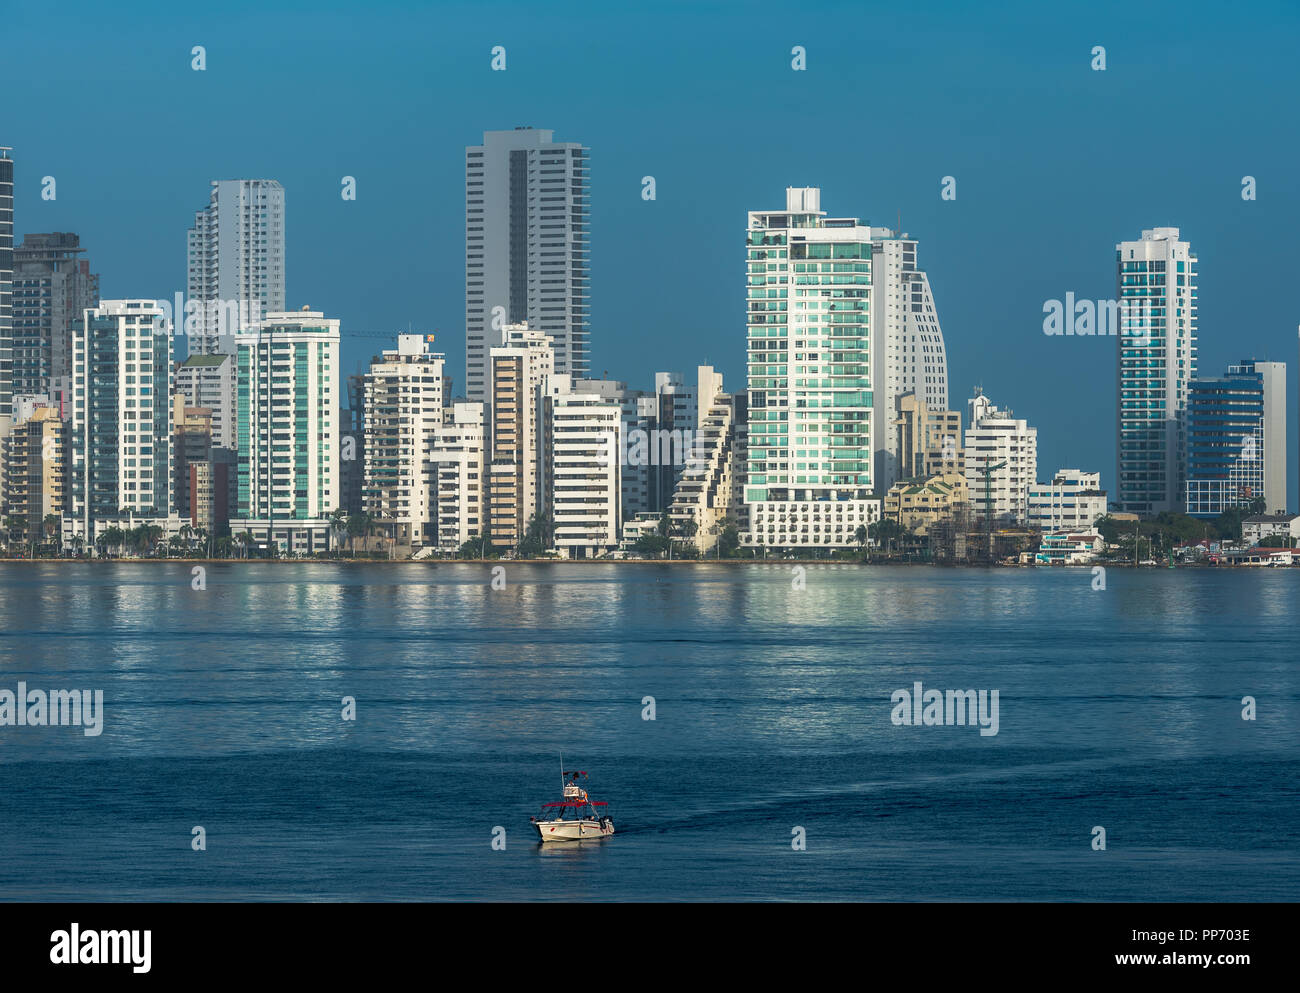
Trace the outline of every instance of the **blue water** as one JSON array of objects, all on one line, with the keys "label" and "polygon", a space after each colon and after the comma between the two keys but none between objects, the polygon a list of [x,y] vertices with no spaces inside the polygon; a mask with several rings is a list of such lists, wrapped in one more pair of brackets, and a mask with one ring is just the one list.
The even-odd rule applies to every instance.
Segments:
[{"label": "blue water", "polygon": [[[808,565],[805,590],[792,589],[792,565],[507,565],[505,590],[491,590],[485,565],[209,564],[205,590],[193,590],[188,565],[0,565],[0,688],[103,689],[106,721],[98,738],[71,727],[0,727],[0,898],[19,900],[513,900],[1294,900],[1300,898],[1300,664],[1296,623],[1300,571],[1110,570],[1105,590],[1094,590],[1090,571]],[[567,767],[590,770],[592,796],[610,801],[618,833],[607,841],[540,848],[527,819],[558,793],[560,751]],[[930,688],[999,690],[999,729],[894,726],[890,693],[919,681]],[[207,851],[191,850],[193,826],[206,828]],[[342,697],[356,697],[356,721],[341,720]],[[1241,720],[1245,695],[1256,697],[1258,720]],[[1091,849],[1093,826],[1107,829],[1106,851]],[[505,828],[506,850],[491,849],[494,827]],[[655,697],[656,720],[642,720],[645,696]],[[806,851],[791,848],[794,828],[805,829]]]}]

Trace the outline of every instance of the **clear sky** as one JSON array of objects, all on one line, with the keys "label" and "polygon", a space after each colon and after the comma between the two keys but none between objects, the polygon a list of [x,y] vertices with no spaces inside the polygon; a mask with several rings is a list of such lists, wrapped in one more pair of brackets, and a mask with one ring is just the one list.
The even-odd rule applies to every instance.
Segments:
[{"label": "clear sky", "polygon": [[[1293,508],[1297,462],[1297,188],[1300,7],[1293,2],[929,2],[437,3],[13,3],[0,6],[0,143],[16,149],[16,232],[78,231],[107,297],[168,297],[185,287],[185,235],[214,178],[277,178],[287,189],[288,307],[309,305],[343,321],[348,373],[386,342],[348,333],[436,329],[458,391],[463,388],[464,150],[486,130],[531,125],[592,148],[592,370],[648,388],[655,370],[718,365],[730,389],[744,388],[744,211],[783,205],[785,186],[820,185],[824,210],[902,228],[919,241],[948,348],[951,405],[962,407],[974,384],[1039,428],[1039,478],[1062,466],[1098,469],[1114,493],[1115,338],[1045,337],[1041,328],[1047,299],[1115,297],[1114,245],[1154,226],[1179,226],[1199,257],[1200,372],[1213,376],[1241,357],[1288,361]],[[506,46],[507,71],[490,71],[492,46]],[[357,200],[340,199],[342,176],[357,177]],[[940,200],[941,177],[956,178],[956,200]],[[41,200],[41,177],[55,176],[57,199]],[[793,46],[807,49],[807,71],[791,69]],[[193,46],[206,47],[206,71],[191,70]],[[644,175],[656,177],[657,200],[640,198]],[[1093,46],[1106,47],[1106,71],[1091,69]],[[1241,199],[1245,175],[1256,177],[1257,200]]]}]

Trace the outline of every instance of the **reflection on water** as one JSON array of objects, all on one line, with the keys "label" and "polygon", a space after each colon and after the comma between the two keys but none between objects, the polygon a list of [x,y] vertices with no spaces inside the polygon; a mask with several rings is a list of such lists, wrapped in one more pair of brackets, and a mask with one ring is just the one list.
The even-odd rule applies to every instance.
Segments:
[{"label": "reflection on water", "polygon": [[[487,565],[209,564],[202,591],[185,565],[0,565],[0,685],[104,690],[105,732],[91,739],[72,728],[0,727],[0,789],[12,827],[0,841],[0,892],[53,895],[51,876],[23,875],[21,856],[51,865],[80,851],[104,872],[103,894],[405,899],[546,896],[580,898],[904,898],[917,885],[937,898],[1209,898],[1254,887],[1295,888],[1297,835],[1294,777],[1300,730],[1294,620],[1300,601],[1300,571],[1109,570],[1106,591],[1092,590],[1090,570],[894,568],[766,563],[747,565],[506,565],[506,588],[493,591]],[[601,844],[538,848],[525,819],[552,789],[558,751],[599,769],[598,794],[610,796],[619,833]],[[919,681],[932,688],[999,690],[1000,733],[985,738],[969,727],[894,727],[889,694]],[[159,855],[157,844],[205,817],[255,846],[203,878]],[[1152,861],[1090,882],[1096,863],[1070,861],[1075,829],[1109,817]],[[449,806],[483,812],[473,840],[432,842],[428,824]],[[796,878],[769,861],[810,820],[807,868]],[[509,853],[487,873],[479,860],[495,824],[510,831]],[[938,860],[936,883],[918,883],[906,869],[906,852]],[[286,840],[310,824],[322,839],[297,849]],[[1257,698],[1259,720],[1241,720],[1241,699]],[[344,697],[356,699],[356,720],[343,720]],[[642,720],[644,698],[655,698],[656,720]],[[982,890],[955,881],[989,875]]]}]

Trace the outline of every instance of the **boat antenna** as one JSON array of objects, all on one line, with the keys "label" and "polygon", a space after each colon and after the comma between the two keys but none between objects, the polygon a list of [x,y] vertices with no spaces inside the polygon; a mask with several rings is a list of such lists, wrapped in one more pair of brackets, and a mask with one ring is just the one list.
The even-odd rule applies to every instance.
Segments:
[{"label": "boat antenna", "polygon": [[564,777],[563,763],[562,754],[562,750],[560,753],[561,776],[562,790],[565,782]]}]

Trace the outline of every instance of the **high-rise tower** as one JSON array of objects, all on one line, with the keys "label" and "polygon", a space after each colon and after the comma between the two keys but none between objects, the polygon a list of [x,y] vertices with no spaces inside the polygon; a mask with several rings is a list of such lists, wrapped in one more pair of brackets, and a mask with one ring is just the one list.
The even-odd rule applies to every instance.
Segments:
[{"label": "high-rise tower", "polygon": [[871,346],[872,230],[855,218],[831,218],[821,209],[819,188],[788,188],[784,209],[749,212],[747,238],[748,298],[749,472],[744,498],[749,510],[749,540],[769,547],[850,546],[879,503],[870,499],[873,487]]},{"label": "high-rise tower", "polygon": [[1196,323],[1196,258],[1187,242],[1179,239],[1179,228],[1166,227],[1142,231],[1142,239],[1116,245],[1120,331],[1117,377],[1118,381],[1117,510],[1147,515],[1184,509],[1187,454],[1187,408],[1189,384],[1196,376],[1197,350]]},{"label": "high-rise tower", "polygon": [[69,388],[72,371],[72,343],[77,329],[83,322],[85,310],[94,308],[99,300],[99,276],[91,272],[76,233],[53,232],[26,235],[14,251],[13,302],[13,382],[15,394],[46,394],[52,399]]},{"label": "high-rise tower", "polygon": [[872,243],[871,264],[871,371],[874,411],[872,430],[873,478],[877,492],[883,493],[898,480],[913,475],[900,455],[894,414],[899,397],[912,392],[930,413],[948,412],[947,364],[944,340],[927,274],[917,263],[918,241],[888,228],[871,228]]},{"label": "high-rise tower", "polygon": [[171,510],[174,469],[172,396],[174,384],[172,324],[157,301],[148,299],[102,300],[95,308],[86,312],[73,340],[73,365],[70,458],[72,516],[81,519],[82,535],[88,543],[93,541],[96,522],[118,519],[122,510],[149,517],[166,516]]},{"label": "high-rise tower", "polygon": [[209,206],[196,213],[195,226],[188,232],[187,283],[188,305],[198,306],[198,312],[187,315],[182,329],[180,315],[175,315],[179,330],[189,335],[189,354],[235,354],[233,335],[258,323],[266,313],[285,311],[285,192],[280,183],[269,179],[212,181]]},{"label": "high-rise tower", "polygon": [[585,378],[589,367],[589,150],[576,143],[554,143],[551,130],[523,128],[485,133],[482,145],[466,148],[466,390],[470,400],[488,400],[489,349],[505,343],[505,325],[522,323],[552,339],[557,373]]},{"label": "high-rise tower", "polygon": [[8,146],[0,146],[0,437],[7,429],[12,412],[13,381],[12,302],[13,258],[14,164]]}]

